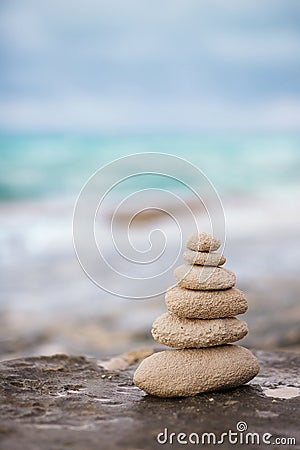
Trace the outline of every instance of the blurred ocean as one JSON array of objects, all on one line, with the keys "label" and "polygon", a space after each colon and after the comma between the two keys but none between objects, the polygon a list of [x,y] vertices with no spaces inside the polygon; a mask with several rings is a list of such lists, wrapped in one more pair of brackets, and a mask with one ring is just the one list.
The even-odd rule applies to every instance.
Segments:
[{"label": "blurred ocean", "polygon": [[300,185],[300,135],[278,134],[242,135],[175,135],[81,136],[48,135],[0,135],[1,166],[0,171],[0,200],[5,201],[67,196],[77,194],[85,182],[93,172],[103,165],[115,159],[129,154],[143,152],[157,152],[170,153],[187,159],[201,169],[208,177],[220,193],[236,193],[243,194],[266,190],[289,189]]},{"label": "blurred ocean", "polygon": [[[225,250],[228,268],[236,272],[239,287],[245,290],[249,301],[249,311],[246,316],[251,331],[245,344],[265,348],[299,346],[300,286],[299,276],[300,258],[300,135],[274,134],[242,135],[117,135],[113,136],[53,135],[1,135],[0,140],[1,167],[0,167],[0,351],[3,358],[24,354],[34,354],[60,352],[85,353],[95,355],[118,352],[142,345],[153,345],[150,330],[153,319],[165,309],[162,296],[153,300],[136,301],[117,298],[99,289],[83,273],[75,256],[72,240],[72,217],[75,202],[80,190],[89,177],[100,167],[119,157],[139,152],[160,152],[173,154],[185,158],[203,171],[218,191],[225,211],[227,240]],[[179,187],[166,178],[141,179],[133,178],[136,188],[153,186],[178,191]],[[162,222],[157,218],[149,223],[140,223],[139,239],[143,240],[148,229],[159,227]],[[172,282],[169,274],[162,282],[166,288]],[[176,236],[170,233],[169,245],[175,244]],[[178,177],[181,169],[178,165]]]}]

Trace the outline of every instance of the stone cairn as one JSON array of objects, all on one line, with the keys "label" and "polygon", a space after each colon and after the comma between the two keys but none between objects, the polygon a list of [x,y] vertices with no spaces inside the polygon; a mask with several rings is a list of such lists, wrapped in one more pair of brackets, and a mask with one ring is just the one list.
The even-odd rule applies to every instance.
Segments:
[{"label": "stone cairn", "polygon": [[134,375],[134,383],[147,393],[162,397],[192,396],[204,392],[235,387],[251,380],[259,371],[258,361],[248,349],[232,343],[242,339],[248,332],[247,324],[234,316],[245,313],[247,309],[247,301],[243,293],[235,287],[236,278],[233,272],[221,267],[227,261],[223,254],[214,252],[221,246],[221,242],[204,232],[191,235],[187,242],[187,249],[184,253],[183,257],[187,263],[176,268],[174,274],[177,284],[166,291],[165,301],[169,311],[156,319],[153,324],[152,333],[154,340],[176,349],[158,352],[143,360]]}]

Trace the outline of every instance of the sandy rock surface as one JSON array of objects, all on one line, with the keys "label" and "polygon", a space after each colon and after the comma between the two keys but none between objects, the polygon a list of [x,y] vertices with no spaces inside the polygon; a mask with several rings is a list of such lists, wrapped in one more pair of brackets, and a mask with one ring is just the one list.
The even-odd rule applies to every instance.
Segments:
[{"label": "sandy rock surface", "polygon": [[174,350],[167,350],[153,355],[143,360],[134,375],[134,383],[140,388],[149,394],[161,397],[166,397],[191,396],[216,389],[222,389],[237,386],[247,382],[256,376],[259,370],[258,362],[254,355],[246,348],[235,345],[228,345],[206,349]]},{"label": "sandy rock surface", "polygon": [[169,313],[165,313],[156,319],[153,324],[152,331],[153,338],[158,342],[165,345],[176,348],[197,348],[208,347],[235,342],[243,338],[248,332],[247,324],[243,321],[236,318],[210,319],[211,320],[181,318]]},{"label": "sandy rock surface", "polygon": [[228,289],[234,286],[236,281],[236,277],[234,273],[227,269],[216,267],[197,266],[187,265],[181,265],[174,270],[174,279],[178,282],[179,286],[189,289],[200,290],[217,290]]},{"label": "sandy rock surface", "polygon": [[190,264],[200,265],[205,266],[218,266],[222,265],[226,262],[226,258],[223,254],[219,253],[216,253],[200,252],[187,249],[183,254],[183,259],[189,263]]},{"label": "sandy rock surface", "polygon": [[182,288],[179,286],[174,286],[167,291],[165,295],[165,300],[168,310],[180,317],[205,319],[209,319],[227,317],[232,317],[246,312],[248,307],[246,298],[243,292],[234,287],[226,290],[216,291],[200,291]]},{"label": "sandy rock surface", "polygon": [[191,234],[187,241],[186,246],[189,249],[195,251],[207,252],[216,250],[220,247],[221,243],[218,239],[216,239],[212,236],[211,235],[204,232],[202,232],[196,233],[198,232]]}]

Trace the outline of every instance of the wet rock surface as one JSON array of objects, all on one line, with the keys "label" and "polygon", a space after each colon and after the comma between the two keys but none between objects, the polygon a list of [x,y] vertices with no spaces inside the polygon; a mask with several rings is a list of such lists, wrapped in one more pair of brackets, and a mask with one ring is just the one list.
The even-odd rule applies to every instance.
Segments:
[{"label": "wet rock surface", "polygon": [[[167,428],[169,433],[196,433],[213,432],[219,437],[221,433],[230,430],[237,431],[237,423],[243,421],[249,428],[242,433],[255,432],[261,436],[265,433],[273,434],[269,441],[274,442],[276,438],[296,438],[297,445],[286,445],[282,448],[300,448],[299,418],[300,396],[283,399],[265,395],[266,390],[272,393],[272,389],[283,388],[288,392],[290,387],[300,388],[300,354],[277,352],[253,351],[260,361],[261,370],[258,376],[247,385],[221,392],[213,392],[192,397],[177,399],[163,399],[149,396],[133,385],[132,379],[136,364],[121,370],[106,370],[96,360],[75,356],[59,355],[18,359],[1,362],[0,367],[0,450],[69,449],[149,449],[163,447],[156,441],[156,436]],[[179,444],[173,436],[173,445],[168,448],[198,447],[192,444],[188,445]],[[245,445],[245,448],[264,448],[267,444],[258,445]],[[228,448],[232,447],[228,442],[219,447]],[[295,389],[291,390],[295,396]]]}]

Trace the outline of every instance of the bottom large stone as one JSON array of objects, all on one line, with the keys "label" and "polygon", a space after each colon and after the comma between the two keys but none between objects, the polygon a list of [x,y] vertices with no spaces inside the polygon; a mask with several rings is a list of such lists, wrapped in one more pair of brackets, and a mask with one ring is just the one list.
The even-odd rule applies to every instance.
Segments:
[{"label": "bottom large stone", "polygon": [[142,361],[134,375],[134,384],[149,394],[161,397],[183,397],[192,396],[204,392],[235,387],[249,381],[256,376],[259,371],[259,365],[257,360],[251,352],[244,347],[229,344],[210,348],[196,349],[167,350],[154,354]]}]

